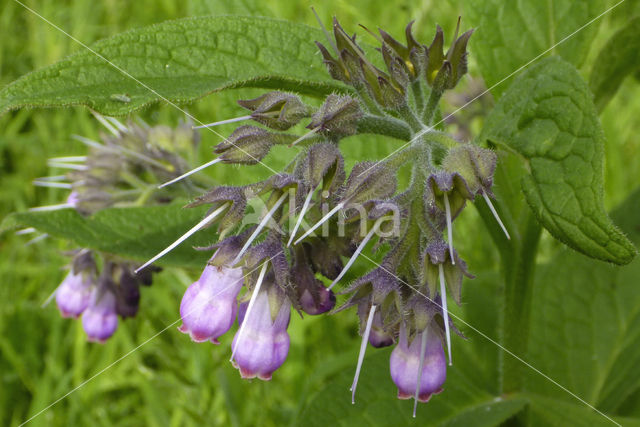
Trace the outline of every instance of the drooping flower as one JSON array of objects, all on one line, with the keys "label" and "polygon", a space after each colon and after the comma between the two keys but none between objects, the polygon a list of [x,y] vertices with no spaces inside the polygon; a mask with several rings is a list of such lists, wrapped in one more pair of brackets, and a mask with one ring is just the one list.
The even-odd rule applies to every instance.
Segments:
[{"label": "drooping flower", "polygon": [[[429,327],[421,333],[417,333],[409,345],[405,327],[401,327],[399,342],[390,357],[390,370],[391,376],[398,389],[398,399],[408,399],[416,396],[420,402],[427,402],[433,394],[441,393],[446,376],[446,362],[444,350],[439,336]],[[421,361],[421,354],[424,350],[424,355]]]},{"label": "drooping flower", "polygon": [[113,335],[118,325],[118,316],[116,310],[116,296],[108,285],[103,284],[98,286],[92,291],[89,305],[83,313],[82,318],[82,324],[89,341],[93,341],[103,343]]},{"label": "drooping flower", "polygon": [[89,306],[92,285],[92,281],[89,275],[80,273],[74,274],[71,270],[56,291],[56,303],[61,313],[62,317],[66,318],[71,317],[77,318]]},{"label": "drooping flower", "polygon": [[183,324],[178,328],[181,332],[189,334],[192,340],[196,342],[203,342],[208,340],[215,344],[219,344],[217,339],[229,330],[235,319],[237,311],[237,297],[243,283],[242,269],[219,267],[207,265],[199,279],[189,286],[182,299],[180,307],[180,313]]},{"label": "drooping flower", "polygon": [[239,318],[241,326],[232,343],[234,367],[238,368],[242,377],[246,379],[258,377],[263,380],[270,380],[273,372],[279,368],[284,362],[288,353],[290,341],[287,331],[290,317],[290,302],[276,286],[271,286],[270,289],[262,289],[256,294],[253,308],[244,315],[241,310]]}]

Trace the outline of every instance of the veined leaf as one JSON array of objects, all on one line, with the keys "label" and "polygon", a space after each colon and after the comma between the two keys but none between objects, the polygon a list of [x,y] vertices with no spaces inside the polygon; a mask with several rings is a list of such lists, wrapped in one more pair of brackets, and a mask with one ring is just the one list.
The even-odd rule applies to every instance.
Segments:
[{"label": "veined leaf", "polygon": [[531,426],[561,426],[588,427],[610,427],[617,424],[627,427],[640,427],[640,419],[636,418],[626,418],[610,415],[605,413],[606,417],[583,404],[579,402],[571,403],[541,395],[535,395],[527,394],[530,402],[530,416],[529,421]]},{"label": "veined leaf", "polygon": [[[226,16],[176,20],[133,30],[98,42],[91,47],[94,52],[85,49],[57,63],[26,75],[0,91],[0,113],[23,107],[85,105],[105,114],[124,115],[163,98],[175,103],[185,103],[222,89],[237,87],[277,88],[312,95],[325,95],[333,91],[345,91],[345,86],[329,77],[313,42],[325,38],[321,30],[299,24],[265,18]],[[122,69],[117,69],[107,61]]]},{"label": "veined leaf", "polygon": [[[541,267],[533,288],[532,313],[529,344],[529,362],[597,408],[608,413],[616,413],[627,398],[640,390],[640,372],[637,368],[640,364],[640,294],[638,284],[640,273],[640,258],[626,266],[620,267],[594,262],[578,253],[561,250],[554,255],[552,262]],[[640,190],[633,193],[624,204],[612,214],[636,244],[640,243]],[[543,378],[531,375],[527,377],[527,389],[549,397],[570,398],[567,394]]]},{"label": "veined leaf", "polygon": [[636,253],[635,247],[613,224],[606,214],[603,203],[604,138],[589,89],[574,67],[556,56],[546,59],[531,67],[517,79],[500,100],[488,117],[481,138],[509,146],[526,158],[530,173],[522,178],[522,187],[527,201],[542,225],[555,237],[571,247],[591,257],[620,264],[630,263]]},{"label": "veined leaf", "polygon": [[[5,218],[0,228],[1,231],[20,226],[33,227],[52,236],[66,239],[81,247],[98,250],[143,262],[151,258],[172,243],[201,220],[207,210],[206,206],[185,210],[179,202],[168,205],[147,207],[113,208],[101,210],[89,217],[83,217],[73,209],[63,209],[55,211],[14,213]],[[214,233],[208,229],[197,233],[157,262],[160,265],[201,268],[206,262],[211,253],[195,251],[192,246],[209,245],[214,239]]]},{"label": "veined leaf", "polygon": [[[412,418],[412,400],[402,401],[395,398],[396,390],[389,373],[389,350],[378,350],[370,348],[371,356],[365,358],[357,389],[355,406],[351,404],[349,388],[351,384],[353,372],[347,370],[317,395],[299,417],[308,426],[324,426],[328,425],[343,426],[361,425],[380,426],[414,425],[427,426],[496,426],[520,411],[526,404],[526,400],[518,397],[493,396],[478,388],[459,371],[456,366],[448,367],[448,376],[443,393],[432,396],[429,402],[418,406],[416,419]],[[354,353],[354,362],[357,357]]]},{"label": "veined leaf", "polygon": [[[471,24],[479,28],[471,39],[471,51],[478,62],[487,87],[491,87],[556,44],[560,43],[549,52],[556,54],[578,67],[582,64],[588,53],[590,45],[598,31],[600,20],[591,21],[607,9],[604,0],[575,1],[571,0],[520,0],[514,1],[492,0],[468,0],[465,11],[469,16]],[[497,85],[491,91],[497,98],[506,90],[511,82],[505,82]]]},{"label": "veined leaf", "polygon": [[599,110],[603,109],[615,94],[626,76],[640,70],[640,57],[637,53],[640,49],[640,17],[636,17],[628,22],[626,26],[613,35],[601,51],[594,63],[590,78],[590,85],[595,97],[595,103]]}]

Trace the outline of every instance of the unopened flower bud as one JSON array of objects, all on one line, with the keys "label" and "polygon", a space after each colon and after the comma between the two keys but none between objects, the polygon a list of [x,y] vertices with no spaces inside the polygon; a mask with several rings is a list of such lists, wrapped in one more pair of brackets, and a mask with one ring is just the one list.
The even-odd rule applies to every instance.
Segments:
[{"label": "unopened flower bud", "polygon": [[192,340],[196,342],[203,342],[208,340],[215,344],[219,343],[217,339],[229,330],[235,320],[237,309],[237,297],[243,283],[242,269],[238,269],[211,266],[207,265],[199,279],[189,286],[182,299],[180,307],[180,313],[183,324],[178,328],[181,332],[189,334]]},{"label": "unopened flower bud", "polygon": [[239,100],[238,104],[252,111],[251,118],[260,123],[273,129],[280,130],[286,130],[295,125],[302,119],[309,115],[309,107],[305,105],[299,97],[295,95],[278,91],[272,91],[252,100]]},{"label": "unopened flower bud", "polygon": [[278,143],[278,139],[276,135],[264,129],[255,126],[245,125],[237,128],[227,139],[216,146],[215,151],[225,163],[233,163],[254,165],[260,162],[269,152],[272,146]]},{"label": "unopened flower bud", "polygon": [[330,94],[326,99],[322,106],[312,115],[312,122],[306,127],[334,139],[339,139],[356,133],[358,120],[363,116],[358,101],[346,95],[340,95]]}]

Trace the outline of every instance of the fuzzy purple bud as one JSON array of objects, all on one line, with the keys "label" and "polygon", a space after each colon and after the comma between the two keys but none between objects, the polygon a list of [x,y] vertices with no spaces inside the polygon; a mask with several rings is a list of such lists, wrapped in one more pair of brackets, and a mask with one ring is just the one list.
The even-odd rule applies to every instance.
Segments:
[{"label": "fuzzy purple bud", "polygon": [[237,297],[243,283],[242,269],[236,268],[226,268],[207,265],[199,279],[189,286],[182,299],[180,307],[180,313],[183,323],[178,329],[184,333],[188,333],[193,341],[198,342],[210,341],[215,344],[219,344],[217,338],[227,332],[235,320],[237,309]]},{"label": "fuzzy purple bud", "polygon": [[[271,299],[268,290],[261,290],[257,296],[253,307],[247,319],[242,319],[242,312],[239,318],[241,324],[246,320],[246,325],[238,332],[234,338],[232,346],[234,350],[234,367],[238,368],[242,377],[246,379],[257,377],[263,380],[270,380],[273,372],[279,368],[287,357],[290,341],[287,331],[290,317],[290,305],[288,300],[279,301],[275,298]],[[274,319],[272,319],[271,306],[280,303],[280,307]]]},{"label": "fuzzy purple bud", "polygon": [[94,289],[91,295],[90,304],[83,313],[82,318],[82,324],[89,341],[93,341],[103,343],[112,336],[117,328],[118,322],[118,316],[116,310],[116,295],[108,287],[102,286]]},{"label": "fuzzy purple bud", "polygon": [[[422,334],[418,334],[408,346],[405,328],[401,326],[399,343],[393,351],[390,358],[390,370],[391,376],[398,389],[398,399],[408,399],[415,396],[418,377],[422,339]],[[436,394],[442,391],[442,386],[446,378],[446,364],[445,355],[440,338],[429,329],[426,333],[426,350],[420,380],[420,387],[418,391],[418,401],[427,402],[432,394]]]},{"label": "fuzzy purple bud", "polygon": [[[300,296],[300,303],[303,311],[310,315],[318,315],[329,311],[335,306],[336,300],[335,293],[321,285],[315,290],[309,289],[305,289]],[[314,291],[318,294],[315,296],[311,293]]]},{"label": "fuzzy purple bud", "polygon": [[56,302],[63,318],[72,317],[77,318],[88,307],[90,300],[92,283],[89,275],[83,276],[83,274],[74,274],[70,271],[56,291]]}]

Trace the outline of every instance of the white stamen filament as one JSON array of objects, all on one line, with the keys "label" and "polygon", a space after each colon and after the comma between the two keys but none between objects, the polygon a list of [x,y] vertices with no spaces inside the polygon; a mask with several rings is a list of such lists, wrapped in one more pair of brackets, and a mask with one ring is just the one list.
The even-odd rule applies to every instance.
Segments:
[{"label": "white stamen filament", "polygon": [[194,129],[208,128],[231,123],[248,120],[251,119],[251,115],[245,115],[247,116],[243,116],[229,119],[211,123],[192,127]]},{"label": "white stamen filament", "polygon": [[49,235],[46,233],[40,235],[35,237],[27,242],[24,246],[26,247],[41,241],[48,237]]},{"label": "white stamen filament", "polygon": [[290,144],[289,147],[293,147],[294,146],[300,142],[311,137],[312,136],[320,130],[320,126],[317,127],[311,130]]},{"label": "white stamen filament", "polygon": [[228,204],[225,203],[202,220],[192,228],[170,245],[137,269],[135,271],[136,275],[140,271],[160,258],[165,255],[176,247],[193,234],[202,228],[210,222],[216,217],[223,211],[227,208]]},{"label": "white stamen filament", "polygon": [[444,196],[444,201],[446,217],[446,221],[448,238],[449,249],[451,261],[452,264],[455,264],[454,253],[453,255],[452,234],[452,225],[451,210],[447,194],[445,191]]},{"label": "white stamen filament", "polygon": [[302,240],[312,233],[338,211],[344,207],[344,202],[342,202],[337,205],[331,210],[321,219],[294,242],[294,245],[298,244]]},{"label": "white stamen filament", "polygon": [[67,178],[66,175],[59,175],[55,176],[51,176],[39,177],[34,180],[34,181],[38,181],[42,182],[47,181],[61,181],[66,179]]},{"label": "white stamen filament", "polygon": [[447,306],[447,298],[445,281],[444,274],[443,264],[439,264],[439,273],[440,287],[441,299],[446,338],[449,363],[450,367],[452,365],[451,344],[450,336],[449,319],[448,311]]},{"label": "white stamen filament", "polygon": [[340,273],[328,288],[330,290],[339,282],[353,264],[364,248],[369,241],[377,230],[378,222],[376,222],[374,226],[364,238],[355,251],[345,266]]},{"label": "white stamen filament", "polygon": [[56,210],[68,208],[72,208],[74,204],[68,203],[62,203],[64,204],[59,204],[44,206],[36,207],[28,209],[28,211],[33,212],[51,211]]},{"label": "white stamen filament", "polygon": [[502,229],[508,240],[510,240],[510,236],[506,228],[501,220],[490,199],[484,191],[482,191],[482,194],[490,210]]},{"label": "white stamen filament", "polygon": [[158,186],[158,190],[159,189],[172,184],[181,180],[199,171],[215,164],[221,161],[221,158],[216,158],[185,173],[176,178],[173,179]]},{"label": "white stamen filament", "polygon": [[34,186],[44,187],[57,188],[71,189],[72,188],[72,184],[68,183],[55,182],[34,180],[33,183]]},{"label": "white stamen filament", "polygon": [[92,111],[92,113],[97,120],[108,130],[115,136],[119,136],[119,134],[118,130],[111,125],[102,115],[94,111]]},{"label": "white stamen filament", "polygon": [[246,251],[257,237],[260,233],[268,221],[269,221],[276,211],[284,201],[287,196],[287,193],[284,193],[276,202],[273,206],[265,215],[260,222],[257,227],[248,239],[238,254],[232,262],[231,265],[235,265],[239,261]]},{"label": "white stamen filament", "polygon": [[234,358],[237,348],[243,336],[244,329],[246,324],[248,323],[248,319],[251,313],[256,299],[258,294],[266,272],[268,264],[268,260],[263,263],[254,290],[246,310],[243,321],[238,332],[237,339],[232,349],[232,354],[230,360],[232,362]]},{"label": "white stamen filament", "polygon": [[304,202],[292,232],[291,233],[287,246],[288,247],[290,246],[301,224],[305,214],[310,204],[314,192],[313,188],[307,195]]},{"label": "white stamen filament", "polygon": [[59,284],[54,290],[44,301],[41,305],[40,308],[45,308],[51,301],[55,296],[60,286]]},{"label": "white stamen filament", "polygon": [[32,227],[30,227],[28,228],[22,229],[15,232],[15,235],[21,235],[30,234],[36,231],[36,229]]},{"label": "white stamen filament", "polygon": [[427,337],[427,328],[421,333],[421,343],[419,364],[417,377],[416,392],[415,390],[413,413],[413,418],[417,417],[416,416],[417,406],[419,399],[419,391],[420,389],[423,370],[426,351]]},{"label": "white stamen filament", "polygon": [[352,404],[355,404],[355,397],[356,389],[362,365],[371,328],[374,317],[376,306],[372,304],[368,317],[359,352],[358,361],[356,370],[350,391],[352,391]]},{"label": "white stamen filament", "polygon": [[86,161],[87,157],[88,156],[67,156],[65,157],[60,157],[50,158],[49,161],[52,162],[82,162]]},{"label": "white stamen filament", "polygon": [[127,127],[114,117],[106,116],[105,117],[106,119],[118,128],[118,130],[124,133],[128,133],[129,131]]},{"label": "white stamen filament", "polygon": [[48,164],[49,167],[54,168],[70,169],[74,170],[83,171],[88,170],[88,167],[84,165],[80,165],[68,163],[61,163],[49,161]]},{"label": "white stamen filament", "polygon": [[107,148],[98,142],[90,139],[83,136],[77,135],[72,135],[72,138],[88,146],[96,148]]}]

